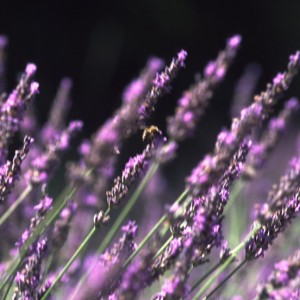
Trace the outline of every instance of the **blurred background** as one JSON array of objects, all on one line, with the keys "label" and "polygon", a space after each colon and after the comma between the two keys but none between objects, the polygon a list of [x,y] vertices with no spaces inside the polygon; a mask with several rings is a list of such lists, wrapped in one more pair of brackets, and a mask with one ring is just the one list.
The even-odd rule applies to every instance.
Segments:
[{"label": "blurred background", "polygon": [[[37,80],[40,84],[40,93],[35,102],[40,122],[45,120],[60,80],[63,76],[68,76],[75,82],[72,94],[73,104],[70,115],[71,119],[78,118],[83,120],[85,125],[82,137],[88,137],[120,105],[123,88],[138,75],[150,55],[160,56],[168,63],[181,48],[187,50],[189,54],[185,68],[174,82],[172,92],[161,99],[151,122],[157,124],[164,130],[165,117],[173,113],[176,102],[183,90],[188,88],[194,81],[195,74],[201,72],[208,61],[215,58],[219,51],[224,47],[226,39],[233,34],[240,33],[243,38],[242,47],[235,62],[229,71],[227,77],[218,89],[204,118],[196,134],[196,139],[184,143],[178,154],[186,153],[190,159],[179,159],[175,172],[185,167],[189,171],[202,154],[212,150],[217,134],[222,127],[230,125],[230,104],[233,96],[235,85],[248,63],[255,62],[260,66],[262,71],[256,90],[261,91],[277,72],[285,70],[289,55],[300,48],[300,24],[299,19],[300,1],[219,1],[179,0],[174,1],[160,0],[145,1],[137,0],[88,1],[17,1],[3,2],[0,14],[0,33],[8,36],[9,40],[7,65],[8,91],[14,87],[19,72],[23,70],[27,62],[35,62],[38,67]],[[299,80],[297,78],[288,95],[300,95]],[[125,149],[126,157],[135,153],[131,142],[130,149]]]},{"label": "blurred background", "polygon": [[[188,53],[185,69],[180,71],[173,85],[172,92],[161,99],[149,124],[157,124],[165,132],[165,118],[174,112],[175,105],[182,92],[192,84],[197,73],[201,72],[209,60],[215,59],[219,51],[223,49],[227,38],[238,33],[243,37],[242,46],[224,81],[217,90],[204,117],[199,125],[194,138],[184,142],[180,147],[177,160],[162,170],[167,178],[168,195],[162,201],[170,202],[178,196],[184,187],[184,179],[203,155],[212,151],[218,132],[225,126],[230,126],[231,117],[230,110],[236,84],[241,77],[249,63],[255,63],[261,72],[255,91],[260,93],[277,73],[285,70],[289,55],[300,49],[300,1],[278,1],[274,0],[250,1],[153,0],[149,1],[137,0],[119,1],[115,0],[57,1],[28,1],[1,1],[0,20],[0,34],[7,35],[9,42],[7,53],[7,92],[12,90],[20,73],[28,62],[34,62],[38,67],[36,79],[40,84],[40,93],[35,100],[36,112],[41,123],[45,121],[61,79],[67,75],[73,80],[74,86],[72,93],[73,104],[69,118],[84,120],[84,129],[80,138],[88,138],[113,112],[121,103],[121,96],[126,85],[137,76],[149,57],[154,55],[163,58],[167,65],[180,49],[185,49]],[[265,200],[269,188],[285,169],[289,158],[295,151],[295,142],[300,119],[298,115],[274,154],[268,162],[267,167],[245,192],[249,208],[256,201]],[[119,163],[119,173],[128,158],[143,148],[140,136],[135,136],[124,146]],[[245,223],[251,212],[245,204],[244,208],[238,207],[236,219]],[[300,96],[300,76],[298,76],[286,96]],[[57,192],[61,189],[63,172],[60,172],[55,178],[53,185]],[[290,241],[282,239],[276,243],[274,249],[280,244],[288,248]],[[236,235],[242,234],[245,225],[232,226],[241,230]],[[66,160],[76,158],[75,149]],[[298,244],[299,224],[294,239]],[[156,186],[163,186],[160,181]]]}]

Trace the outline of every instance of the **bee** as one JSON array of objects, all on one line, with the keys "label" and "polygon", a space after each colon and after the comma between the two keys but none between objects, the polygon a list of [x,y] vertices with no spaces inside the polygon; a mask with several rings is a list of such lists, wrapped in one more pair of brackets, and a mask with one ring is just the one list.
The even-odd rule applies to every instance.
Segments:
[{"label": "bee", "polygon": [[145,140],[147,140],[151,141],[156,137],[154,136],[161,135],[162,133],[158,128],[157,126],[152,125],[150,126],[145,128],[143,132],[142,137],[143,142],[145,142]]}]

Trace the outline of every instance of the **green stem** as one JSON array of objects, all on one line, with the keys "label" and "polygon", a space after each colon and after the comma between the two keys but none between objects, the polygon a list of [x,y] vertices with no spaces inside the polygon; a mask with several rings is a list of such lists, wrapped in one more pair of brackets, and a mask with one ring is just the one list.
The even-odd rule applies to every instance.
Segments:
[{"label": "green stem", "polygon": [[217,291],[234,275],[236,273],[246,264],[247,260],[245,259],[234,269],[219,283],[205,298],[206,299],[208,299]]},{"label": "green stem", "polygon": [[76,188],[71,189],[67,187],[63,191],[55,203],[52,210],[46,215],[45,219],[40,222],[20,250],[19,254],[12,262],[8,267],[6,272],[5,272],[3,277],[0,282],[0,292],[8,282],[14,275],[19,267],[22,263],[23,259],[26,257],[28,249],[29,249],[30,245],[36,241],[54,221],[64,207],[69,198],[73,196],[76,190]]},{"label": "green stem", "polygon": [[[222,264],[216,271],[213,276],[209,279],[192,299],[193,300],[201,299],[200,298],[210,287],[216,280],[221,273],[231,264],[239,253],[245,246],[248,241],[255,233],[258,229],[260,224],[256,223],[251,231],[247,236],[236,248],[231,251],[231,254]],[[226,282],[222,282],[223,285]],[[215,289],[219,288],[217,286]]]},{"label": "green stem", "polygon": [[[155,225],[142,241],[140,243],[136,249],[126,261],[123,266],[125,269],[136,256],[145,245],[159,228],[167,218],[167,214],[166,214],[161,217],[161,218]],[[184,200],[188,193],[188,192],[187,188],[179,197],[174,204],[179,204]]]},{"label": "green stem", "polygon": [[205,274],[194,284],[190,292],[191,293],[207,278],[214,272],[215,272],[215,270],[219,268],[222,263],[222,261],[219,262],[215,265]]},{"label": "green stem", "polygon": [[232,190],[230,194],[230,199],[226,206],[225,205],[224,212],[224,216],[229,211],[231,207],[234,203],[243,189],[247,182],[240,180],[238,181],[237,181]]},{"label": "green stem", "polygon": [[[110,243],[113,238],[124,221],[137,201],[149,182],[156,172],[159,166],[158,162],[151,165],[151,166],[147,172],[146,176],[142,180],[133,194],[122,210],[115,222],[111,228],[105,236],[97,251],[101,254],[105,250]],[[81,278],[75,288],[72,294],[71,299],[75,299],[78,292],[89,276],[93,270],[95,266],[93,264],[88,270]]]},{"label": "green stem", "polygon": [[156,254],[153,259],[154,260],[162,254],[162,253],[168,245],[169,245],[173,238],[173,236],[170,236],[169,238],[159,250]]},{"label": "green stem", "polygon": [[31,185],[29,185],[21,194],[17,199],[2,216],[0,219],[0,226],[4,225],[3,224],[15,210],[23,201],[30,193],[32,190],[33,189]]},{"label": "green stem", "polygon": [[51,253],[47,260],[44,270],[42,277],[42,280],[44,280],[44,278],[45,278],[47,274],[50,269],[55,257],[55,254],[53,253]]},{"label": "green stem", "polygon": [[45,300],[49,295],[52,290],[60,280],[65,273],[74,261],[85,247],[88,243],[96,231],[96,229],[94,226],[93,228],[86,237],[85,239],[77,249],[76,251],[71,258],[67,263],[62,270],[58,275],[55,280],[47,291],[44,295],[41,300]]},{"label": "green stem", "polygon": [[157,170],[158,168],[158,163],[154,163],[150,168],[145,176],[130,199],[122,210],[115,222],[107,234],[106,234],[104,239],[100,245],[97,251],[101,253],[106,249],[122,224],[137,201],[145,188]]}]

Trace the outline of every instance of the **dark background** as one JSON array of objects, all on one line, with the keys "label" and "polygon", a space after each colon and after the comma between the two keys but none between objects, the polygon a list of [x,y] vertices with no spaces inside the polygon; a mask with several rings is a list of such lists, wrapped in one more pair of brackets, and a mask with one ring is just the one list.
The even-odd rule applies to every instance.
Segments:
[{"label": "dark background", "polygon": [[[172,93],[161,100],[152,121],[163,127],[165,116],[173,112],[176,101],[183,91],[193,82],[195,73],[201,71],[208,61],[215,58],[219,50],[223,48],[227,37],[239,32],[243,38],[241,50],[225,81],[218,90],[204,119],[197,132],[196,142],[188,142],[183,145],[183,151],[190,147],[201,152],[211,151],[217,134],[221,127],[230,125],[228,113],[235,83],[248,62],[256,62],[261,66],[263,71],[258,87],[258,91],[280,71],[285,70],[289,55],[300,48],[300,1],[217,1],[181,0],[171,1],[161,0],[143,1],[139,0],[115,1],[16,1],[2,2],[0,16],[0,32],[9,36],[8,59],[8,91],[15,85],[17,73],[24,69],[27,62],[35,62],[38,67],[37,80],[40,84],[40,95],[35,99],[40,121],[45,119],[60,79],[64,76],[69,76],[74,80],[73,98],[74,102],[69,118],[81,118],[85,124],[83,136],[87,137],[119,106],[123,89],[139,72],[150,55],[156,55],[163,58],[167,63],[182,48],[187,50],[189,54],[186,66],[174,83]],[[289,94],[299,95],[299,78],[293,85]],[[181,160],[182,165],[188,160]]]}]

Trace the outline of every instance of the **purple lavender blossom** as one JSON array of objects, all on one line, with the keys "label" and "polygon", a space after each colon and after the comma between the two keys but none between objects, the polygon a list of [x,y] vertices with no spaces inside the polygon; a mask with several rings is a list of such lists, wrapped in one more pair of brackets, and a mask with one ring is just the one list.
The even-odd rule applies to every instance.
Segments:
[{"label": "purple lavender blossom", "polygon": [[74,203],[71,199],[68,203],[67,207],[64,208],[60,214],[60,216],[58,220],[54,222],[54,228],[51,237],[51,241],[54,253],[60,250],[66,241],[68,236],[71,221],[76,211],[77,207],[76,203]]},{"label": "purple lavender blossom", "polygon": [[272,151],[276,146],[281,136],[285,129],[287,124],[292,116],[293,113],[299,109],[299,104],[297,98],[292,98],[285,103],[284,108],[277,117],[271,119],[268,124],[268,127],[263,134],[258,143],[255,144],[251,149],[245,170],[246,175],[251,176],[255,175],[258,169],[260,169]]},{"label": "purple lavender blossom", "polygon": [[44,126],[41,133],[41,139],[44,144],[47,144],[49,140],[53,140],[59,131],[61,131],[65,126],[66,116],[69,110],[71,105],[70,96],[70,92],[72,87],[72,83],[71,79],[67,78],[63,78],[60,83],[60,85],[50,111],[47,123]]},{"label": "purple lavender blossom", "polygon": [[[114,174],[114,170],[118,154],[119,154],[124,141],[139,130],[137,123],[139,118],[138,109],[142,102],[150,87],[155,74],[162,68],[163,64],[161,59],[154,57],[149,59],[146,66],[137,79],[135,79],[131,85],[127,87],[123,95],[123,102],[121,107],[114,113],[113,117],[107,120],[88,141],[84,141],[80,147],[80,153],[82,157],[81,161],[76,164],[69,164],[69,171],[71,180],[77,184],[84,184],[86,188],[82,188],[81,195],[91,194],[95,197],[99,197],[96,195],[102,195],[108,187],[108,183]],[[85,176],[88,171],[90,176]],[[94,171],[90,172],[91,168]],[[84,196],[80,198],[86,198]]]},{"label": "purple lavender blossom", "polygon": [[33,82],[32,79],[36,71],[36,66],[33,64],[27,64],[25,72],[20,79],[19,83],[15,89],[1,105],[0,110],[0,153],[0,160],[3,164],[6,159],[8,154],[8,148],[13,138],[20,128],[20,124],[23,119],[24,113],[29,102],[32,100],[33,96],[37,94],[39,85],[37,82]]},{"label": "purple lavender blossom", "polygon": [[130,187],[137,179],[145,173],[150,163],[154,157],[156,149],[162,146],[165,140],[165,139],[162,135],[161,131],[157,130],[155,134],[152,141],[146,147],[142,153],[130,158],[126,164],[121,177],[120,176],[114,179],[114,185],[111,190],[106,192],[108,206],[114,206],[119,205],[122,200],[127,194]]},{"label": "purple lavender blossom", "polygon": [[[86,287],[82,289],[76,297],[79,299],[93,299],[93,297],[97,297],[97,299],[105,299],[116,289],[119,284],[121,280],[121,272],[120,272],[122,265],[135,249],[136,247],[134,240],[137,234],[137,226],[135,222],[130,221],[121,228],[123,233],[121,237],[113,246],[100,256],[95,263],[96,264],[94,268],[87,281]],[[87,267],[90,268],[90,265]]]},{"label": "purple lavender blossom", "polygon": [[172,282],[173,286],[172,293],[163,291],[158,294],[156,299],[180,299],[186,295],[187,291],[187,281],[189,277],[191,268],[204,263],[207,256],[215,246],[220,246],[223,238],[221,224],[223,217],[223,210],[229,198],[229,189],[233,182],[237,180],[242,170],[242,165],[245,161],[251,144],[250,142],[243,142],[238,151],[234,156],[228,169],[223,176],[217,188],[211,189],[209,194],[203,199],[195,199],[190,206],[188,206],[184,214],[184,225],[181,225],[181,231],[176,239],[176,251],[169,252],[174,246],[170,244],[162,255],[156,261],[153,265],[152,274],[160,275],[173,263],[178,256],[179,258],[175,265],[175,272],[169,280],[168,285]]},{"label": "purple lavender blossom", "polygon": [[255,299],[259,300],[268,299],[299,299],[299,282],[298,278],[300,269],[300,254],[298,250],[294,255],[285,260],[275,263],[273,271],[268,277],[267,281],[262,285],[260,287]]},{"label": "purple lavender blossom", "polygon": [[31,168],[27,172],[26,177],[31,184],[36,185],[40,185],[46,183],[51,175],[52,175],[56,167],[58,166],[61,154],[69,148],[70,144],[70,140],[82,129],[83,125],[82,121],[72,121],[66,129],[56,135],[52,140],[47,143],[45,151],[40,154],[40,156],[34,159],[31,164]]},{"label": "purple lavender blossom", "polygon": [[213,155],[206,156],[205,161],[200,162],[198,166],[193,171],[191,175],[187,179],[187,186],[192,194],[195,196],[204,194],[211,185],[219,178],[226,168],[230,159],[243,138],[244,138],[269,115],[271,110],[288,87],[298,71],[300,64],[300,52],[295,52],[297,53],[290,58],[287,71],[276,77],[272,84],[268,84],[266,90],[259,95],[254,97],[254,103],[242,110],[239,118],[233,120],[230,131],[226,130],[222,131],[218,136]]},{"label": "purple lavender blossom", "polygon": [[252,64],[247,65],[241,77],[238,81],[235,88],[231,107],[230,112],[231,117],[237,117],[242,109],[247,106],[254,94],[254,91],[258,80],[262,72],[261,67],[254,63],[250,63]]},{"label": "purple lavender blossom", "polygon": [[41,266],[42,260],[46,253],[47,249],[47,239],[41,239],[37,244],[31,255],[27,257],[25,265],[19,273],[18,271],[15,279],[17,286],[12,299],[26,300],[29,299],[37,299],[38,294],[37,289],[40,282],[42,276],[41,271]]},{"label": "purple lavender blossom", "polygon": [[229,39],[228,39],[226,47],[224,51],[221,51],[215,61],[211,62],[206,66],[203,79],[199,79],[189,90],[185,91],[182,97],[178,101],[178,105],[174,116],[168,118],[168,133],[172,140],[179,141],[191,136],[200,118],[204,113],[209,100],[212,96],[214,90],[223,79],[237,52],[241,39],[240,35],[236,35]]},{"label": "purple lavender blossom", "polygon": [[7,163],[1,166],[0,183],[0,202],[6,201],[5,200],[7,196],[11,192],[14,187],[15,182],[19,179],[21,170],[21,166],[23,161],[26,157],[28,152],[30,149],[32,142],[33,144],[34,139],[28,136],[25,136],[23,144],[23,146],[20,150],[16,150],[14,157],[12,161],[13,162],[7,161]]},{"label": "purple lavender blossom", "polygon": [[1,94],[5,91],[6,85],[6,55],[5,51],[7,47],[8,43],[8,39],[6,36],[2,35],[0,35],[0,94]]},{"label": "purple lavender blossom", "polygon": [[[22,235],[21,240],[16,243],[16,246],[20,249],[30,237],[33,231],[37,226],[45,217],[48,212],[52,209],[52,204],[53,200],[48,195],[44,195],[43,197],[37,205],[33,208],[35,212],[35,214],[31,219],[29,228],[24,231]],[[34,246],[35,245],[31,245],[30,253],[31,251],[32,253]]]},{"label": "purple lavender blossom", "polygon": [[286,228],[291,222],[298,214],[300,210],[300,191],[298,188],[294,195],[289,197],[290,198],[285,198],[285,205],[277,207],[277,202],[270,206],[267,204],[261,206],[262,208],[258,213],[258,220],[260,227],[251,239],[247,242],[245,250],[246,250],[246,259],[250,260],[260,258],[258,257],[263,257],[265,252],[281,232],[283,232]]},{"label": "purple lavender blossom", "polygon": [[181,50],[177,55],[177,57],[172,60],[170,66],[166,67],[164,71],[159,74],[157,74],[153,82],[153,85],[150,91],[146,95],[144,100],[139,108],[139,125],[141,128],[145,127],[145,122],[149,117],[151,112],[154,111],[154,108],[159,97],[170,90],[170,84],[180,68],[184,67],[185,60],[187,55],[187,51]]}]

